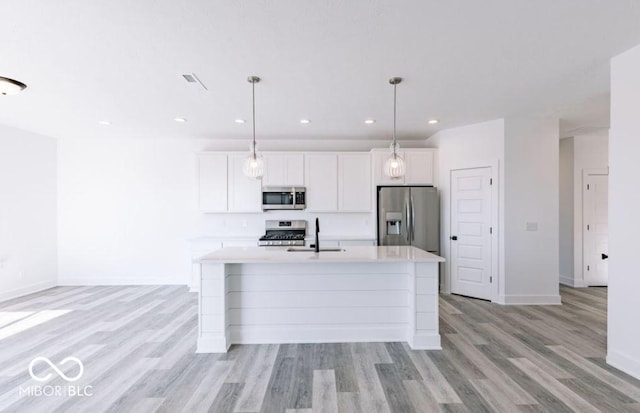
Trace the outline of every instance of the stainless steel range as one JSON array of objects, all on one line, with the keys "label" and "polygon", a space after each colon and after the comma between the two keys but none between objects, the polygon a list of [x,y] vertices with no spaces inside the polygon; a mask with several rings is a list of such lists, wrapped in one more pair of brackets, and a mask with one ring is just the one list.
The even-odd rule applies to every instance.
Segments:
[{"label": "stainless steel range", "polygon": [[305,241],[307,222],[303,220],[280,221],[274,220],[266,220],[266,234],[260,238],[258,242],[258,246],[305,246]]}]

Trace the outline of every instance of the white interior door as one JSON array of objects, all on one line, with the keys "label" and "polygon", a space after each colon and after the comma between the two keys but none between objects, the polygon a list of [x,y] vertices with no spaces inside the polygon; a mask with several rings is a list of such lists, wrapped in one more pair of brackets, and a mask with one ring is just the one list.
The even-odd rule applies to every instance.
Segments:
[{"label": "white interior door", "polygon": [[583,218],[584,222],[583,241],[583,259],[585,283],[589,286],[607,286],[608,280],[608,174],[585,174],[585,180],[583,190]]},{"label": "white interior door", "polygon": [[450,240],[451,262],[451,293],[491,300],[491,214],[491,167],[451,171],[451,227]]}]

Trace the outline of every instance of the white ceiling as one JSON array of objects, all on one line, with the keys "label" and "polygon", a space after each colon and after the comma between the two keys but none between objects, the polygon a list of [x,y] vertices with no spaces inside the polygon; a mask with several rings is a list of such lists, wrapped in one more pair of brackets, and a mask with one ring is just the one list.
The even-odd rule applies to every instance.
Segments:
[{"label": "white ceiling", "polygon": [[[258,75],[264,80],[256,86],[258,138],[312,138],[386,139],[390,136],[392,120],[392,89],[387,78],[398,75],[406,79],[398,87],[398,132],[401,139],[423,139],[440,129],[513,115],[549,114],[561,117],[564,130],[608,126],[608,59],[640,42],[640,2],[633,0],[404,0],[255,0],[205,0],[65,1],[6,0],[3,9],[11,14],[0,27],[0,76],[14,77],[28,84],[28,89],[19,95],[0,98],[0,123],[58,137],[182,137],[247,138],[250,133],[251,88],[246,76]],[[184,81],[181,74],[195,72],[208,88],[208,92]],[[441,119],[439,126],[427,125],[429,118]],[[362,123],[366,117],[378,120],[373,126]],[[249,120],[244,126],[234,123],[236,117]],[[183,116],[188,122],[180,125],[172,119]],[[301,118],[311,119],[311,125],[300,125]],[[111,126],[98,125],[99,120],[110,120]]]}]

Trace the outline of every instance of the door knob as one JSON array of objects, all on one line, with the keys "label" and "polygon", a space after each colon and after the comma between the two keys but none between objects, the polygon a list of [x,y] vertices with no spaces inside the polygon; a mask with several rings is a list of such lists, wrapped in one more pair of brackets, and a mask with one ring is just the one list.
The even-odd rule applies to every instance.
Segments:
[{"label": "door knob", "polygon": [[602,255],[601,253],[602,260],[608,259],[608,255],[603,253]]},{"label": "door knob", "polygon": [[451,240],[455,241],[459,238],[458,237],[454,235],[455,236],[451,236],[450,238]]}]

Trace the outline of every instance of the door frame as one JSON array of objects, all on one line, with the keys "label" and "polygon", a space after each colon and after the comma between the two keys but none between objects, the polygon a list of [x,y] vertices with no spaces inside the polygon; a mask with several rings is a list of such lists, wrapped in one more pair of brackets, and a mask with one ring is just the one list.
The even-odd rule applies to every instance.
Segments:
[{"label": "door frame", "polygon": [[581,224],[581,237],[580,241],[581,259],[581,263],[580,272],[581,278],[579,287],[588,287],[585,270],[586,266],[585,249],[585,240],[587,232],[586,230],[585,205],[585,194],[588,176],[593,175],[602,175],[609,176],[609,168],[604,168],[588,169],[586,168],[582,170],[581,197],[581,203],[580,208],[582,221]]},{"label": "door frame", "polygon": [[489,168],[492,181],[490,198],[491,200],[491,225],[492,229],[491,242],[491,275],[493,278],[491,288],[491,302],[495,302],[505,304],[500,299],[500,291],[504,291],[504,281],[501,276],[502,272],[502,268],[500,264],[500,239],[502,239],[502,229],[499,224],[500,220],[500,163],[498,159],[495,162],[473,166],[458,167],[449,169],[448,183],[449,193],[447,198],[448,206],[448,219],[446,231],[443,231],[443,238],[448,247],[448,258],[445,263],[446,270],[445,285],[442,289],[443,293],[451,294],[451,287],[452,265],[451,255],[452,251],[451,229],[452,209],[452,172],[465,170]]}]

